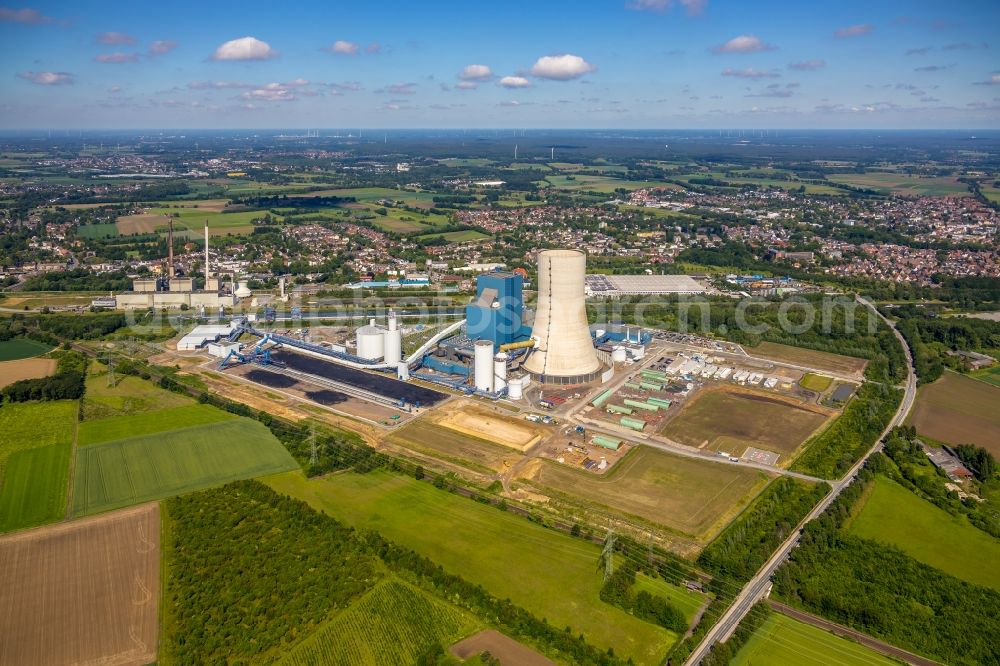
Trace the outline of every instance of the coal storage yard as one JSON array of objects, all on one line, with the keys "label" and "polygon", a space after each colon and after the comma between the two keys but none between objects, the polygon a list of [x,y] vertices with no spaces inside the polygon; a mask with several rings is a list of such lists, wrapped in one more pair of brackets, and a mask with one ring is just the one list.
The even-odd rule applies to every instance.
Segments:
[{"label": "coal storage yard", "polygon": [[259,384],[273,388],[288,388],[294,386],[299,383],[293,378],[288,376],[262,369],[254,369],[246,374],[247,379]]},{"label": "coal storage yard", "polygon": [[350,398],[345,394],[337,391],[329,390],[320,390],[318,391],[307,391],[305,395],[314,402],[327,406],[338,404],[346,401]]},{"label": "coal storage yard", "polygon": [[368,392],[422,407],[431,406],[445,399],[446,395],[437,391],[388,377],[366,372],[313,357],[285,350],[272,352],[272,358],[282,363],[290,369],[343,383]]}]

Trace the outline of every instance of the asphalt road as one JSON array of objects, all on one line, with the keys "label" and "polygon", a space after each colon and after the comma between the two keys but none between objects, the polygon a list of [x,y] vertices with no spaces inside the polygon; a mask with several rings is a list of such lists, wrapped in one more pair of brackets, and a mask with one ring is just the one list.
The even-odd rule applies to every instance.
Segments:
[{"label": "asphalt road", "polygon": [[857,301],[873,310],[890,326],[902,345],[906,356],[908,371],[903,399],[894,417],[869,451],[840,479],[831,483],[832,491],[805,517],[796,530],[783,542],[751,580],[744,586],[734,602],[705,636],[686,661],[684,666],[696,666],[707,654],[715,642],[726,640],[757,601],[766,595],[769,590],[772,576],[779,565],[784,562],[794,547],[798,544],[802,527],[822,513],[854,479],[868,458],[882,448],[882,440],[892,428],[902,424],[911,410],[916,394],[916,377],[910,351],[905,341],[892,322],[880,314],[871,302],[859,296]]}]

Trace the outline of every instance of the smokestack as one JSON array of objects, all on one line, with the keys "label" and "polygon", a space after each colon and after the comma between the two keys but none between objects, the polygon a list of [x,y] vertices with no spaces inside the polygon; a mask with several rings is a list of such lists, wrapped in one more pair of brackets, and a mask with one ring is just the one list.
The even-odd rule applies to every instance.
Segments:
[{"label": "smokestack", "polygon": [[205,288],[208,289],[208,282],[210,274],[209,239],[209,232],[208,221],[206,218],[204,226],[205,258],[204,266]]},{"label": "smokestack", "polygon": [[175,272],[173,248],[173,225],[172,216],[168,215],[168,278],[173,279],[175,276]]},{"label": "smokestack", "polygon": [[584,288],[586,256],[577,250],[544,250],[538,254],[538,302],[531,336],[538,342],[522,367],[545,382],[566,383],[581,383],[594,380],[601,369],[593,344],[586,317]]}]

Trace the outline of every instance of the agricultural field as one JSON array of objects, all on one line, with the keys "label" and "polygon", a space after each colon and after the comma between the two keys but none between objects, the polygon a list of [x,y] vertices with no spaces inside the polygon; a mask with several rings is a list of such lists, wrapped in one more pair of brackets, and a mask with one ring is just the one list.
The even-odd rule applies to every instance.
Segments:
[{"label": "agricultural field", "polygon": [[322,626],[293,648],[278,663],[282,666],[396,666],[400,664],[413,664],[422,653],[436,644],[448,645],[476,631],[483,624],[472,615],[394,577],[389,577]]},{"label": "agricultural field", "polygon": [[544,491],[551,489],[579,501],[601,505],[659,524],[699,541],[707,541],[746,505],[767,483],[768,477],[760,471],[676,456],[648,447],[636,447],[605,474],[598,475],[546,460],[538,460],[530,472],[530,483]]},{"label": "agricultural field", "polygon": [[790,663],[799,666],[889,666],[900,663],[869,648],[816,627],[773,612],[754,633],[730,663],[730,666],[785,666]]},{"label": "agricultural field", "polygon": [[26,338],[18,338],[0,342],[0,362],[24,359],[39,356],[52,350],[52,346],[50,345]]},{"label": "agricultural field", "polygon": [[879,476],[870,495],[865,499],[862,509],[850,524],[849,532],[858,536],[893,545],[900,548],[915,559],[940,569],[958,578],[1000,591],[1000,541],[973,526],[963,517],[953,516],[889,479]]},{"label": "agricultural field", "polygon": [[66,496],[72,450],[72,441],[63,441],[55,444],[17,451],[7,459],[0,488],[0,533],[54,522],[66,514]]},{"label": "agricultural field", "polygon": [[686,445],[708,450],[725,452],[738,457],[750,446],[775,452],[783,455],[783,462],[787,462],[794,452],[833,415],[833,411],[770,394],[747,391],[728,386],[717,389],[707,389],[694,396],[660,431],[664,436]]},{"label": "agricultural field", "polygon": [[805,389],[821,393],[827,390],[833,382],[832,378],[814,373],[806,373],[802,378],[799,383]]},{"label": "agricultural field", "polygon": [[488,473],[501,471],[524,457],[520,453],[481,437],[475,437],[434,423],[423,417],[394,432],[387,439],[388,443],[457,463],[470,469]]},{"label": "agricultural field", "polygon": [[112,238],[120,235],[117,223],[105,223],[82,225],[77,228],[76,233],[78,237],[89,239]]},{"label": "agricultural field", "polygon": [[80,424],[77,437],[78,447],[92,444],[174,430],[181,424],[185,427],[199,426],[236,419],[236,416],[212,406],[201,404],[192,404],[176,407],[172,407],[150,412],[85,421]]},{"label": "agricultural field", "polygon": [[181,428],[78,448],[75,472],[73,504],[73,515],[86,515],[147,501],[185,493],[233,481],[295,469],[297,465],[288,452],[263,424],[247,419],[236,419],[205,425]]},{"label": "agricultural field", "polygon": [[985,382],[994,386],[1000,387],[1000,365],[996,364],[991,367],[978,370],[969,373],[969,377],[973,377],[979,381]]},{"label": "agricultural field", "polygon": [[106,373],[99,364],[91,364],[91,370],[86,379],[86,390],[81,411],[81,419],[85,421],[130,415],[195,404],[194,400],[190,397],[162,389],[150,382],[134,376],[127,376],[116,380],[114,386],[108,386]]},{"label": "agricultural field", "polygon": [[113,664],[121,666],[142,666],[156,661],[159,593],[160,529],[158,505],[149,504],[97,517],[42,528],[0,538],[0,587],[4,592],[0,599],[0,664]]},{"label": "agricultural field", "polygon": [[78,407],[78,401],[64,400],[62,401],[18,403],[4,405],[0,410],[0,475],[5,469],[7,460],[14,452],[73,441]]},{"label": "agricultural field", "polygon": [[549,432],[545,427],[470,401],[457,401],[438,410],[432,419],[437,425],[462,434],[485,440],[522,452],[527,450],[537,443]]},{"label": "agricultural field", "polygon": [[24,358],[24,359],[0,362],[0,388],[4,387],[21,380],[45,377],[54,373],[58,364],[55,359],[39,358]]},{"label": "agricultural field", "polygon": [[769,359],[802,366],[817,370],[843,374],[855,375],[859,380],[862,376],[867,363],[865,359],[764,341],[755,347],[747,347],[745,351],[752,356]]},{"label": "agricultural field", "polygon": [[925,177],[900,173],[871,172],[863,174],[837,174],[828,176],[829,181],[861,187],[874,189],[886,194],[890,193],[907,196],[970,196],[966,185],[953,177]]},{"label": "agricultural field", "polygon": [[462,230],[464,231],[447,232],[436,234],[428,234],[419,236],[417,240],[423,241],[432,240],[438,238],[444,239],[450,243],[457,243],[475,241],[491,238],[488,234],[473,230]]},{"label": "agricultural field", "polygon": [[276,491],[296,497],[354,527],[376,530],[389,539],[434,560],[446,570],[481,586],[498,598],[508,598],[557,627],[569,626],[602,649],[613,647],[618,656],[631,656],[638,665],[661,664],[666,651],[678,638],[675,634],[631,616],[617,608],[600,601],[601,576],[597,566],[601,548],[483,504],[434,488],[431,484],[389,472],[377,471],[365,474],[345,473],[309,480],[299,471],[263,479]]},{"label": "agricultural field", "polygon": [[653,181],[630,181],[610,176],[592,175],[550,175],[545,178],[552,188],[573,191],[594,191],[602,193],[610,193],[620,188],[631,190],[653,187],[664,186],[664,183]]},{"label": "agricultural field", "polygon": [[159,206],[153,206],[146,208],[144,213],[119,217],[116,222],[118,233],[124,235],[152,233],[166,229],[168,216],[175,216],[173,220],[175,233],[187,230],[200,237],[202,233],[205,220],[208,220],[210,235],[225,235],[229,233],[245,233],[252,230],[252,220],[262,218],[268,211],[243,211],[227,213],[223,212],[228,200],[221,199],[178,202],[160,202]]},{"label": "agricultural field", "polygon": [[947,370],[940,378],[931,384],[920,387],[913,410],[907,422],[917,428],[918,433],[949,444],[971,443],[986,448],[996,457],[1000,457],[1000,438],[997,434],[1000,430],[1000,388]]}]

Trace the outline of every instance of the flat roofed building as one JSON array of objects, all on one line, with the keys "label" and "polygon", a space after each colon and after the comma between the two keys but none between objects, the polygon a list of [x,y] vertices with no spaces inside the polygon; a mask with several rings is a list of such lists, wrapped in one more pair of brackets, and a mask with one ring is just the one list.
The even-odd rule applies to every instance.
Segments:
[{"label": "flat roofed building", "polygon": [[586,287],[587,295],[598,296],[643,295],[676,294],[695,294],[707,292],[706,286],[687,275],[608,275],[598,274],[586,276]]}]

